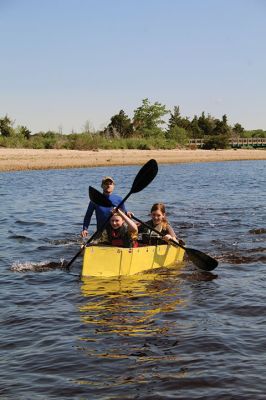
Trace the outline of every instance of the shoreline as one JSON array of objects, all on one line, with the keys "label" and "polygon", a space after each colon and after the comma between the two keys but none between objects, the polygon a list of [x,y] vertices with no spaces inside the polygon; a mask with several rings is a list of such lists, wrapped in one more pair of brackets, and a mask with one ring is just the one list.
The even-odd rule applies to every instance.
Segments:
[{"label": "shoreline", "polygon": [[199,149],[193,150],[176,149],[172,150],[108,150],[89,151],[69,150],[39,149],[26,149],[0,148],[0,172],[6,172],[36,170],[61,169],[76,168],[83,168],[107,166],[142,165],[153,157],[160,164],[185,163],[210,162],[236,161],[251,160],[266,160],[266,151],[263,149],[239,149],[217,150],[203,150]]}]

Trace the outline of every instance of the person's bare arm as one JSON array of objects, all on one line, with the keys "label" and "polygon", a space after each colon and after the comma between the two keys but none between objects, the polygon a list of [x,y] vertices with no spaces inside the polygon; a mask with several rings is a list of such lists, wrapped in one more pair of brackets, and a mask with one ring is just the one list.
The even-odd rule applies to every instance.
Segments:
[{"label": "person's bare arm", "polygon": [[172,225],[168,225],[168,234],[163,237],[163,239],[167,241],[171,239],[182,245],[185,245],[185,242],[181,239],[177,238],[177,237],[172,227],[170,226]]},{"label": "person's bare arm", "polygon": [[128,227],[128,231],[133,234],[137,234],[138,232],[138,228],[134,221],[125,214],[122,210],[118,209],[117,211],[118,213],[123,219],[126,223]]},{"label": "person's bare arm", "polygon": [[176,239],[176,235],[172,227],[170,226],[172,225],[168,225],[168,234],[174,239]]}]

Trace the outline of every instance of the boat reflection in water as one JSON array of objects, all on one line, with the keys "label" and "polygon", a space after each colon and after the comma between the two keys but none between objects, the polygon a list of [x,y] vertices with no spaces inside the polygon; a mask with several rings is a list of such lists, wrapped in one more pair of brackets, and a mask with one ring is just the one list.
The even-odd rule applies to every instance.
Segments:
[{"label": "boat reflection in water", "polygon": [[[150,379],[151,372],[155,377],[158,363],[173,363],[179,356],[175,353],[179,342],[178,334],[179,328],[178,315],[186,305],[185,300],[180,297],[181,289],[179,277],[185,265],[179,263],[177,267],[156,269],[149,273],[143,273],[132,276],[117,278],[108,278],[102,279],[93,277],[89,278],[83,277],[81,283],[82,303],[79,308],[82,322],[84,324],[83,335],[80,339],[79,350],[85,355],[95,368],[85,381],[83,380],[76,383],[103,390],[108,387],[116,390],[123,399],[122,392],[135,385],[136,387]],[[179,368],[173,373],[177,376],[184,376],[186,372]]]},{"label": "boat reflection in water", "polygon": [[195,329],[195,319],[185,316],[190,307],[187,303],[188,295],[186,286],[184,289],[187,265],[178,263],[175,267],[163,268],[140,274],[118,278],[107,278],[103,279],[98,277],[82,278],[81,283],[82,300],[79,309],[83,328],[83,332],[78,349],[88,360],[88,364],[93,365],[92,370],[85,380],[76,381],[76,383],[104,391],[108,388],[117,392],[118,398],[124,398],[123,392],[135,388],[137,392],[143,384],[173,381],[187,379],[186,356],[183,347],[184,338]]},{"label": "boat reflection in water", "polygon": [[[158,273],[148,273],[125,277],[104,279],[94,278],[82,278],[81,292],[88,301],[80,307],[82,321],[95,329],[95,333],[108,333],[131,336],[154,334],[167,329],[165,325],[161,326],[156,323],[156,314],[172,311],[179,307],[182,307],[183,301],[177,296],[178,292],[178,288],[171,277],[173,269],[167,271],[158,269]],[[174,269],[174,276],[179,272]]]}]

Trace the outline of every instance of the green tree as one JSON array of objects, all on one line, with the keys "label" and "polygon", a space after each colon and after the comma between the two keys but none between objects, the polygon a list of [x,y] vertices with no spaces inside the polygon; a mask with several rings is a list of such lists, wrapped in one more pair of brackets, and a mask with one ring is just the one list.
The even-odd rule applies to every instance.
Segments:
[{"label": "green tree", "polygon": [[188,144],[189,140],[189,137],[187,131],[183,128],[176,125],[166,132],[165,136],[167,139],[174,140],[179,144],[181,145],[185,145]]},{"label": "green tree", "polygon": [[180,113],[180,107],[178,106],[174,106],[174,110],[173,113],[170,114],[170,116],[168,124],[168,130],[170,130],[174,127],[176,126],[188,130],[190,127],[190,122],[188,117],[182,117]]},{"label": "green tree", "polygon": [[199,126],[198,119],[199,118],[195,115],[192,120],[190,124],[189,130],[192,138],[202,138],[204,136],[204,132],[202,130]]},{"label": "green tree", "polygon": [[208,116],[206,117],[204,112],[203,111],[201,115],[198,119],[198,125],[201,130],[204,134],[205,135],[211,135],[215,126],[215,123],[213,118],[208,114]]},{"label": "green tree", "polygon": [[9,137],[13,135],[14,134],[13,123],[10,118],[6,115],[4,118],[0,119],[0,132],[2,136]]},{"label": "green tree", "polygon": [[227,116],[225,115],[223,115],[221,120],[216,119],[215,121],[216,123],[215,127],[212,132],[213,135],[230,135],[231,133],[231,129],[227,122]]},{"label": "green tree", "polygon": [[236,123],[232,129],[232,131],[234,135],[235,136],[239,136],[244,132],[244,128],[240,125],[242,124]]},{"label": "green tree", "polygon": [[266,138],[266,131],[264,131],[261,129],[256,129],[258,130],[253,130],[252,133],[252,137],[265,138]]},{"label": "green tree", "polygon": [[112,117],[111,116],[111,121],[107,128],[105,133],[108,134],[113,137],[119,136],[123,138],[127,138],[132,136],[133,134],[133,125],[130,119],[125,113],[122,109],[120,112]]},{"label": "green tree", "polygon": [[208,137],[204,142],[203,148],[206,149],[225,149],[229,147],[229,137],[226,133],[225,135],[217,135]]},{"label": "green tree", "polygon": [[30,139],[30,136],[31,132],[27,127],[23,126],[18,126],[17,129],[18,134],[22,136],[28,140]]},{"label": "green tree", "polygon": [[156,130],[158,131],[159,128],[162,132],[160,125],[164,124],[163,116],[169,113],[169,110],[167,110],[165,105],[163,105],[158,102],[151,104],[147,98],[142,100],[142,105],[135,110],[134,111],[134,116],[133,120],[134,128],[141,133],[145,130],[151,131]]},{"label": "green tree", "polygon": [[265,131],[261,129],[255,129],[257,130],[252,130],[248,131],[244,130],[241,135],[241,137],[246,138],[256,137],[259,138],[266,138],[266,131]]},{"label": "green tree", "polygon": [[177,126],[181,126],[179,125],[181,120],[180,107],[178,106],[174,106],[174,108],[173,112],[170,113],[170,116],[168,124],[168,130],[170,130],[174,127]]}]

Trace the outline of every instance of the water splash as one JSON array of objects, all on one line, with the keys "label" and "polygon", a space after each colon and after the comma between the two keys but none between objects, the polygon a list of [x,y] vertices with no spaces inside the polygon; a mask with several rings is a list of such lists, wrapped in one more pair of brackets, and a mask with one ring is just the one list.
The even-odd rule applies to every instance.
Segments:
[{"label": "water splash", "polygon": [[264,228],[256,228],[249,230],[249,233],[252,234],[261,235],[259,234],[264,234],[266,233],[266,229]]},{"label": "water splash", "polygon": [[57,239],[51,240],[47,240],[48,243],[57,246],[70,246],[74,244],[80,245],[81,246],[84,242],[80,237],[77,237],[73,238]]},{"label": "water splash", "polygon": [[60,262],[46,261],[41,262],[37,263],[27,262],[22,263],[18,261],[18,262],[13,263],[10,269],[14,272],[29,272],[27,271],[36,272],[43,272],[56,269],[65,269],[67,265],[68,264],[66,260],[60,258]]}]

